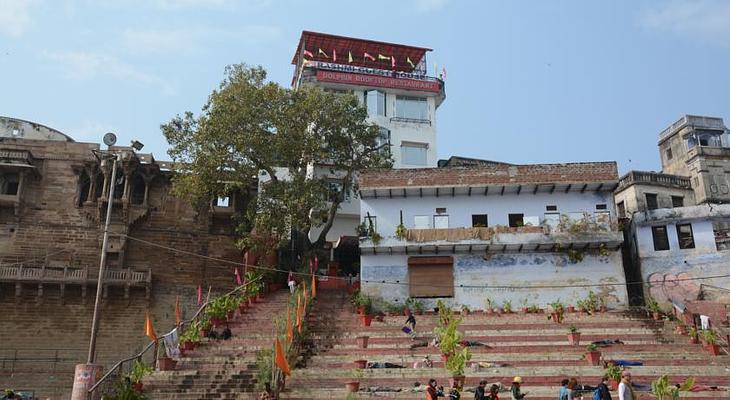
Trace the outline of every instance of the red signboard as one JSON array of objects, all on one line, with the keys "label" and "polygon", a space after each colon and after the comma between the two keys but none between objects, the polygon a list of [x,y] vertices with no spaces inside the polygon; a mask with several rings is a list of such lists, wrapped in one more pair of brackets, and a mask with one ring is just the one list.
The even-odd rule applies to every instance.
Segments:
[{"label": "red signboard", "polygon": [[433,92],[439,93],[440,89],[440,83],[436,81],[431,81],[388,77],[353,73],[347,73],[323,70],[318,70],[316,76],[317,81],[347,84],[354,85],[411,90]]}]

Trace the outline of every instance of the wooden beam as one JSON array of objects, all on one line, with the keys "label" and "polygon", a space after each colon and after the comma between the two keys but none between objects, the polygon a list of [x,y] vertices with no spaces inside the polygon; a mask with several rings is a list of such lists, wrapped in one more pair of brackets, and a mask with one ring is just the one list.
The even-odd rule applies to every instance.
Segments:
[{"label": "wooden beam", "polygon": [[587,182],[586,184],[584,184],[580,191],[580,193],[584,193],[586,189],[588,186]]},{"label": "wooden beam", "polygon": [[597,192],[601,191],[602,187],[603,189],[604,183],[600,183],[596,190]]},{"label": "wooden beam", "polygon": [[407,255],[409,254],[408,250],[408,246],[405,246],[404,248],[406,256]]},{"label": "wooden beam", "polygon": [[392,199],[392,189],[389,188],[388,191],[388,197]]},{"label": "wooden beam", "polygon": [[419,197],[423,197],[423,192],[422,188],[419,188]]},{"label": "wooden beam", "polygon": [[568,185],[565,190],[565,193],[568,193],[572,187],[572,184],[568,184]]},{"label": "wooden beam", "polygon": [[451,192],[451,196],[454,197],[455,197],[455,187],[452,187]]},{"label": "wooden beam", "polygon": [[521,252],[523,248],[524,244],[520,244],[518,250],[518,252]]},{"label": "wooden beam", "polygon": [[452,248],[452,253],[455,254],[456,252],[456,245],[453,245]]},{"label": "wooden beam", "polygon": [[423,252],[422,246],[418,246],[418,253],[420,254],[424,253]]},{"label": "wooden beam", "polygon": [[553,184],[550,190],[550,194],[553,194],[554,190],[555,192],[556,184]]},{"label": "wooden beam", "polygon": [[504,246],[503,244],[502,251],[504,254],[506,251],[506,249],[507,245],[505,244]]},{"label": "wooden beam", "polygon": [[436,191],[436,197],[439,197],[439,189],[437,186]]},{"label": "wooden beam", "polygon": [[487,187],[489,186],[485,187],[484,194],[484,196],[487,196],[489,191],[489,187]]},{"label": "wooden beam", "polygon": [[405,187],[403,190],[403,197],[406,198],[407,198],[407,191]]},{"label": "wooden beam", "polygon": [[439,254],[439,247],[437,244],[435,247],[435,254]]},{"label": "wooden beam", "polygon": [[377,189],[373,189],[373,196],[376,200],[378,196],[377,195]]},{"label": "wooden beam", "polygon": [[505,186],[502,186],[500,195],[504,195],[505,190]]},{"label": "wooden beam", "polygon": [[472,188],[470,185],[468,188],[468,196],[471,196]]},{"label": "wooden beam", "polygon": [[539,188],[539,185],[536,184],[534,190],[533,189],[533,194],[534,196],[537,192]]},{"label": "wooden beam", "polygon": [[471,255],[472,251],[472,245],[470,244],[468,248],[468,253],[470,253]]},{"label": "wooden beam", "polygon": [[520,194],[522,189],[522,185],[518,185],[517,195],[519,195]]}]

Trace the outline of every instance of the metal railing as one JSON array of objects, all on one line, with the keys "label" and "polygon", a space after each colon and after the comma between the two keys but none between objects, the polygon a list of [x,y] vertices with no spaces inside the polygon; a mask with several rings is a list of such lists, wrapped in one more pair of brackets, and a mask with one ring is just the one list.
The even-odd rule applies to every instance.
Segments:
[{"label": "metal railing", "polygon": [[662,140],[662,139],[686,125],[690,125],[699,128],[721,129],[725,129],[725,127],[722,118],[685,115],[664,130],[659,135],[659,139]]},{"label": "metal railing", "polygon": [[[33,283],[38,282],[74,283],[79,284],[93,283],[96,279],[89,274],[88,266],[83,268],[34,266],[20,265],[12,266],[0,265],[0,281],[25,282]],[[105,282],[112,284],[123,284],[132,286],[141,285],[149,285],[151,282],[151,270],[141,271],[135,271],[130,268],[122,270],[109,270],[105,271]]]},{"label": "metal railing", "polygon": [[415,123],[426,124],[431,125],[431,121],[428,119],[409,118],[403,117],[391,117],[390,120],[392,122],[398,122]]},{"label": "metal railing", "polygon": [[[88,390],[87,399],[92,399],[95,393],[108,394],[113,394],[114,387],[125,373],[130,371],[134,362],[138,360],[142,361],[146,356],[151,358],[151,364],[154,366],[157,360],[157,353],[149,354],[150,349],[156,348],[162,337],[169,335],[176,329],[181,333],[186,326],[191,324],[198,319],[211,301],[209,295],[207,300],[202,304],[194,315],[188,320],[183,321],[178,325],[165,334],[158,337],[157,341],[150,341],[139,353],[123,359],[114,364],[109,371],[105,373],[99,381]],[[260,279],[251,280],[221,296],[222,297],[230,296],[235,294],[253,283],[258,282]]]}]

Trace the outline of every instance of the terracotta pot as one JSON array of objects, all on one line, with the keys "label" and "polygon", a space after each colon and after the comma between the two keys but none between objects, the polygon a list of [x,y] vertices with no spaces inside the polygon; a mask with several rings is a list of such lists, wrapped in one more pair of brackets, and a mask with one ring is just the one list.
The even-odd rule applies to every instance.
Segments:
[{"label": "terracotta pot", "polygon": [[367,336],[360,336],[355,338],[359,348],[367,348],[369,340],[369,337]]},{"label": "terracotta pot", "polygon": [[441,354],[441,359],[444,363],[448,362],[448,360],[450,356],[450,355],[445,354]]},{"label": "terracotta pot", "polygon": [[247,306],[246,302],[243,302],[238,305],[238,309],[240,314],[244,314],[247,307]]},{"label": "terracotta pot", "polygon": [[679,335],[687,335],[687,330],[686,326],[682,325],[678,325],[675,329],[675,333]]},{"label": "terracotta pot", "polygon": [[659,312],[652,312],[652,319],[656,321],[660,320],[661,318],[661,313]]},{"label": "terracotta pot", "polygon": [[580,344],[580,339],[581,333],[579,332],[572,332],[568,334],[568,340],[570,345],[576,346]]},{"label": "terracotta pot", "polygon": [[264,298],[263,294],[257,294],[256,298],[256,302],[261,302],[265,299]]},{"label": "terracotta pot", "polygon": [[357,314],[362,315],[364,315],[365,306],[357,306]]},{"label": "terracotta pot", "polygon": [[571,313],[575,312],[575,307],[571,305],[570,304],[567,308],[567,311]]},{"label": "terracotta pot", "polygon": [[461,313],[462,316],[468,316],[469,314],[469,310],[462,310]]},{"label": "terracotta pot", "polygon": [[229,311],[226,315],[226,320],[228,321],[232,321],[234,319],[235,315],[234,311]]},{"label": "terracotta pot", "polygon": [[551,313],[551,318],[554,322],[559,324],[563,322],[562,321],[563,317],[561,313],[558,313],[555,312]]},{"label": "terracotta pot", "polygon": [[590,352],[587,352],[585,355],[586,359],[590,364],[594,366],[598,366],[600,364],[601,352],[599,351],[594,351]]},{"label": "terracotta pot", "polygon": [[171,358],[167,357],[162,357],[164,358],[159,358],[157,361],[157,366],[159,371],[170,371],[174,370],[176,365],[177,361]]},{"label": "terracotta pot", "polygon": [[521,310],[522,313],[525,314],[529,313],[529,308],[527,307],[522,307]]},{"label": "terracotta pot", "polygon": [[211,317],[210,322],[213,327],[218,327],[223,325],[224,324],[224,320],[219,318],[212,318]]},{"label": "terracotta pot", "polygon": [[449,378],[449,383],[452,388],[460,389],[463,388],[465,380],[465,376],[456,376]]},{"label": "terracotta pot", "polygon": [[359,390],[359,388],[360,382],[345,382],[346,390],[351,393],[358,392]]},{"label": "terracotta pot", "polygon": [[494,310],[491,308],[485,310],[485,313],[489,315],[493,315],[494,314]]},{"label": "terracotta pot", "polygon": [[403,315],[406,316],[410,315],[410,309],[407,307],[405,307],[403,311]]},{"label": "terracotta pot", "polygon": [[201,336],[207,338],[209,335],[209,330],[207,329],[201,329],[200,334],[201,332]]},{"label": "terracotta pot", "polygon": [[[383,320],[383,315],[376,315],[374,319],[379,322],[383,322],[384,318]],[[372,317],[371,318],[372,320]]]},{"label": "terracotta pot", "polygon": [[499,315],[501,315],[503,312],[504,311],[500,308],[495,308],[494,311]]},{"label": "terracotta pot", "polygon": [[180,350],[185,351],[190,351],[194,350],[195,346],[195,344],[191,342],[187,341],[185,342],[181,342],[179,348],[180,346]]},{"label": "terracotta pot", "polygon": [[618,390],[619,382],[618,380],[610,380],[610,387],[612,391],[616,391]]},{"label": "terracotta pot", "polygon": [[372,316],[366,315],[361,315],[360,318],[360,320],[364,327],[365,326],[370,326],[372,321]]},{"label": "terracotta pot", "polygon": [[695,337],[690,337],[690,344],[699,344],[699,338]]},{"label": "terracotta pot", "polygon": [[415,315],[423,315],[424,311],[423,313],[423,310],[416,310],[415,313]]},{"label": "terracotta pot", "polygon": [[361,359],[359,360],[355,360],[354,363],[355,368],[364,369],[366,368],[367,364],[367,360],[363,360]]},{"label": "terracotta pot", "polygon": [[712,355],[717,356],[720,354],[719,347],[717,344],[706,344],[705,347]]},{"label": "terracotta pot", "polygon": [[138,393],[142,393],[143,391],[143,383],[141,382],[135,382],[137,383],[132,383],[132,387],[134,391]]},{"label": "terracotta pot", "polygon": [[601,305],[600,308],[600,312],[605,313],[603,312],[607,312],[608,309],[606,305]]}]

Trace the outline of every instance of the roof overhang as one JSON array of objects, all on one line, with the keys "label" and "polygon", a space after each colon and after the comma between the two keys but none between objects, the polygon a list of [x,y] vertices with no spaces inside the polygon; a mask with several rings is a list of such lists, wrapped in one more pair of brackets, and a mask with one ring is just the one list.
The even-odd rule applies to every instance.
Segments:
[{"label": "roof overhang", "polygon": [[612,192],[618,187],[618,181],[611,180],[606,182],[540,183],[502,184],[494,185],[464,185],[442,186],[410,186],[388,187],[360,187],[360,194],[361,198],[402,197],[417,197],[466,196],[509,195],[534,195],[540,193],[546,193],[550,194],[559,193]]}]

